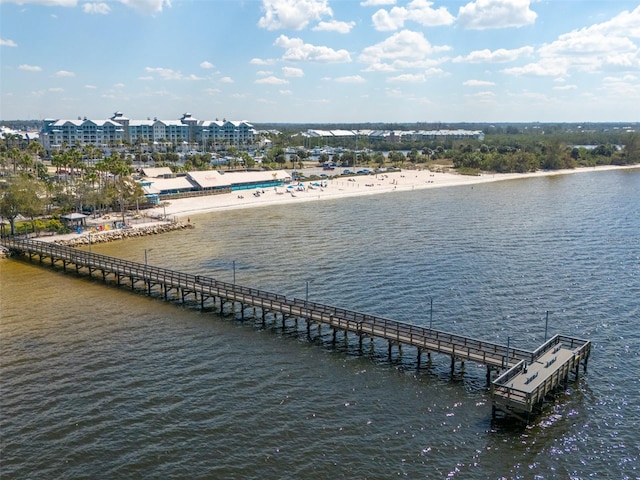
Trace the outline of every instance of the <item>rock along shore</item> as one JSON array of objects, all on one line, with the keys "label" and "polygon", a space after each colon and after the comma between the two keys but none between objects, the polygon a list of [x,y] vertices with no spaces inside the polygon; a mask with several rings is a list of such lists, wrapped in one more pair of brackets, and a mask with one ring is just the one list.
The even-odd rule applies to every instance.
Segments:
[{"label": "rock along shore", "polygon": [[[177,222],[141,225],[122,229],[103,231],[97,231],[92,229],[91,232],[87,231],[77,234],[54,235],[32,238],[36,240],[54,243],[61,245],[75,247],[89,246],[91,244],[105,243],[132,238],[158,234],[174,231],[194,228],[194,224],[189,221],[188,223]],[[0,259],[9,257],[11,254],[10,250],[2,245],[0,245]]]},{"label": "rock along shore", "polygon": [[92,232],[91,234],[84,232],[70,238],[54,238],[50,241],[59,245],[65,245],[71,247],[81,247],[89,244],[114,242],[119,240],[123,240],[128,238],[143,237],[147,235],[156,235],[162,233],[171,232],[175,230],[182,230],[195,227],[190,223],[186,223],[177,222],[173,223],[166,223],[128,228],[123,228],[116,230],[110,230],[103,232]]},{"label": "rock along shore", "polygon": [[175,222],[177,223],[167,223],[114,230],[91,233],[90,235],[84,232],[75,237],[62,239],[54,239],[53,242],[62,245],[75,247],[88,246],[89,244],[106,243],[125,239],[158,234],[179,230],[194,228],[193,224],[189,223]]}]

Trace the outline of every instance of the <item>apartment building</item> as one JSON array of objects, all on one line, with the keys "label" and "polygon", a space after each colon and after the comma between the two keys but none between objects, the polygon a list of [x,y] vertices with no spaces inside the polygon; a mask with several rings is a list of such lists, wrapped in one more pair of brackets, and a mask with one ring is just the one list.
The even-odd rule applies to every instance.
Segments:
[{"label": "apartment building", "polygon": [[128,143],[153,145],[170,143],[176,145],[183,143],[195,143],[208,148],[223,145],[243,146],[252,144],[255,140],[256,132],[253,125],[245,121],[212,120],[199,121],[189,113],[185,113],[179,120],[161,120],[157,119],[135,120],[125,117],[122,112],[116,112],[111,118],[104,120],[79,119],[74,120],[60,119],[45,119],[43,129],[40,133],[40,140],[46,150],[55,150],[67,146],[92,144],[100,148],[107,148]]}]

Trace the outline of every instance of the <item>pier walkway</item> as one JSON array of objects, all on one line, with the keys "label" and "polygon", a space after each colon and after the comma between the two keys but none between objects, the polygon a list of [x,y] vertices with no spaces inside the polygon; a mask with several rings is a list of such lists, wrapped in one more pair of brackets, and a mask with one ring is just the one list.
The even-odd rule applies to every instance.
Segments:
[{"label": "pier walkway", "polygon": [[[368,314],[299,299],[227,282],[223,282],[207,276],[195,275],[46,242],[11,238],[6,238],[1,241],[14,255],[27,256],[31,262],[35,258],[42,264],[48,259],[52,267],[60,264],[65,272],[72,268],[77,274],[100,275],[105,283],[111,276],[118,286],[127,286],[147,294],[158,293],[166,300],[176,298],[184,303],[188,295],[204,309],[210,305],[225,313],[225,307],[243,320],[247,311],[264,324],[266,315],[270,313],[276,322],[279,314],[283,325],[288,318],[305,320],[309,336],[312,324],[327,325],[332,329],[335,343],[337,331],[356,334],[361,352],[364,339],[382,339],[388,341],[388,353],[390,357],[394,346],[400,349],[404,346],[416,348],[419,367],[422,354],[440,353],[450,356],[452,374],[456,362],[472,361],[487,366],[487,382],[490,386],[494,417],[499,412],[528,421],[529,415],[541,408],[548,396],[567,383],[571,371],[578,378],[580,364],[586,370],[590,349],[590,341],[560,335],[556,335],[533,352]],[[496,379],[491,379],[493,371],[502,372]]]}]

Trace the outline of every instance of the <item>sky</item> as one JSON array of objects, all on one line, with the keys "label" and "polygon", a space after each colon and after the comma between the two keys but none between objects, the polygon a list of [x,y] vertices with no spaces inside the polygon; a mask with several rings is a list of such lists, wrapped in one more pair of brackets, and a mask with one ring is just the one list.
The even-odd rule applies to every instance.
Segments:
[{"label": "sky", "polygon": [[200,120],[243,120],[255,123],[471,122],[640,122],[640,0],[467,0],[459,1],[387,0],[0,0],[0,119],[108,119],[118,110],[131,119],[178,119],[187,111]]}]

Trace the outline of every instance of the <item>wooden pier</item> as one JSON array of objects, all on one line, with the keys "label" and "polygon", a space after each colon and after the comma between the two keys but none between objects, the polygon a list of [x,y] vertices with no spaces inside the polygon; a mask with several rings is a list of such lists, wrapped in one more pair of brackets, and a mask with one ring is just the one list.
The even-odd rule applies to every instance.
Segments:
[{"label": "wooden pier", "polygon": [[[388,354],[391,359],[393,346],[401,351],[403,346],[413,347],[417,352],[418,368],[424,353],[430,358],[432,353],[446,354],[451,358],[451,373],[453,374],[456,362],[472,361],[487,366],[487,382],[490,386],[493,416],[501,413],[528,421],[530,415],[538,411],[549,396],[567,383],[571,372],[578,378],[580,364],[586,370],[591,345],[589,341],[560,335],[556,335],[533,352],[368,314],[285,296],[232,283],[223,282],[207,276],[195,275],[46,242],[9,238],[1,241],[15,255],[27,256],[31,262],[36,258],[42,265],[47,258],[52,266],[61,264],[65,272],[71,269],[78,274],[99,275],[105,283],[111,277],[118,286],[125,286],[142,291],[149,295],[158,293],[166,300],[176,299],[184,303],[189,295],[203,310],[210,307],[217,308],[223,314],[227,311],[244,320],[247,315],[264,323],[268,314],[277,323],[279,315],[284,329],[287,319],[304,320],[309,338],[312,325],[317,325],[318,332],[324,324],[332,330],[334,344],[338,331],[355,334],[362,352],[364,339],[382,339],[388,341]],[[491,379],[494,371],[500,373],[497,378]]]}]

